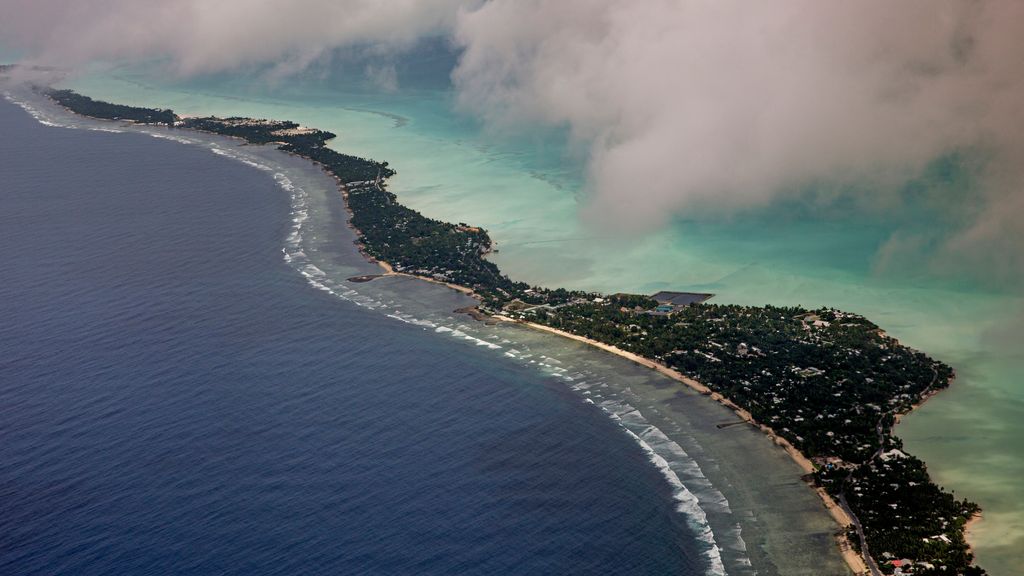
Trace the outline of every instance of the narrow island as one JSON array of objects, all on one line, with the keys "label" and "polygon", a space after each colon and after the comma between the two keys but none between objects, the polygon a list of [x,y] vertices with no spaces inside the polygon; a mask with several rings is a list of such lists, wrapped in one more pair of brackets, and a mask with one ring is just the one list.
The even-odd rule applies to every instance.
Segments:
[{"label": "narrow island", "polygon": [[[935,576],[983,576],[965,539],[965,526],[981,512],[977,504],[956,498],[931,481],[925,463],[904,451],[892,428],[901,416],[953,382],[953,368],[901,344],[863,316],[828,308],[722,305],[705,303],[712,295],[668,292],[649,295],[599,293],[545,288],[511,280],[486,258],[493,245],[488,233],[481,228],[431,219],[401,204],[385,185],[395,171],[385,163],[343,154],[325,146],[336,135],[287,121],[244,118],[181,118],[171,111],[110,104],[66,90],[38,89],[72,112],[96,118],[191,129],[239,138],[250,144],[269,144],[317,163],[338,181],[363,253],[388,271],[444,283],[474,296],[480,305],[464,311],[479,319],[517,322],[591,344],[658,370],[735,411],[743,422],[758,427],[793,456],[842,528],[836,537],[850,567],[857,573]],[[372,281],[376,274],[351,279],[358,282]]]}]

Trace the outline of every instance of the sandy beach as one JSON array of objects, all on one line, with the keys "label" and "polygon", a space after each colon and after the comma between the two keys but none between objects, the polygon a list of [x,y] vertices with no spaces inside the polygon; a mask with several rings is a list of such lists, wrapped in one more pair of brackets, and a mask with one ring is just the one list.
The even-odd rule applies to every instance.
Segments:
[{"label": "sandy beach", "polygon": [[[744,421],[758,428],[778,446],[784,449],[793,461],[807,474],[812,473],[815,469],[813,463],[790,443],[785,439],[779,436],[769,427],[759,423],[745,410],[736,405],[732,401],[697,381],[664,365],[644,357],[598,341],[543,325],[514,319],[496,314],[495,319],[507,322],[511,322],[587,344],[654,370],[672,379],[681,383],[731,410]],[[863,557],[854,551],[845,534],[837,538],[842,557],[854,574],[868,574],[869,570]],[[814,488],[828,512],[840,527],[845,528],[852,524],[852,520],[841,506],[822,488]]]},{"label": "sandy beach", "polygon": [[974,539],[974,531],[983,520],[983,512],[979,512],[971,517],[966,524],[965,527],[964,535],[969,547],[968,549],[971,554],[975,553],[974,547],[971,543]]},{"label": "sandy beach", "polygon": [[[749,412],[743,409],[724,396],[693,379],[664,365],[644,357],[598,341],[543,325],[519,320],[500,315],[493,315],[494,320],[522,325],[533,329],[577,341],[626,359],[655,371],[684,385],[734,412],[741,420],[759,429],[776,445],[782,448],[806,475],[813,473],[815,468],[812,462],[789,442],[775,433],[773,429],[756,421]],[[359,251],[367,260],[380,266],[384,271],[384,276],[402,276],[444,286],[479,300],[478,296],[468,287],[418,275],[395,271],[391,264],[373,257],[366,253],[363,246],[359,244]],[[843,531],[836,538],[839,551],[843,559],[854,574],[861,575],[870,573],[864,558],[856,552]],[[850,516],[825,490],[808,483],[838,526],[844,529],[852,524]],[[348,206],[348,190],[344,183],[332,176],[337,183],[349,216],[348,225],[358,236],[360,231],[351,224],[352,213]],[[479,314],[470,314],[476,319],[480,320]],[[457,311],[469,313],[467,308]]]},{"label": "sandy beach", "polygon": [[[642,356],[584,337],[545,326],[496,315],[491,319],[523,325],[532,329],[580,342],[620,357],[655,371],[678,382],[728,408],[744,421],[758,428],[776,445],[782,447],[805,474],[814,471],[814,465],[785,439],[780,437],[770,428],[759,423],[747,412],[725,397],[677,371]],[[472,297],[477,297],[471,288],[427,277],[397,271],[387,262],[379,260],[366,253],[362,245],[357,243],[360,254],[369,262],[378,265],[383,271],[385,276],[403,276],[443,286]],[[849,545],[844,536],[838,544],[842,558],[855,574],[867,573],[867,568],[863,560]],[[823,490],[811,488],[816,492],[835,522],[841,527],[849,525],[850,519],[841,507]],[[318,163],[312,162],[335,181],[343,199],[343,204],[349,216],[347,223],[358,237],[359,232],[351,223],[351,211],[348,206],[348,191],[345,185]]]}]

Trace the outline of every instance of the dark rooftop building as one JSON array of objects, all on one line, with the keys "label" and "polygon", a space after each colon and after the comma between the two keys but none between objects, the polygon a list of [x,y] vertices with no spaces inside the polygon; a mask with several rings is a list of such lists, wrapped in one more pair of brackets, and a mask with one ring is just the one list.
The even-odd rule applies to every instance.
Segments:
[{"label": "dark rooftop building", "polygon": [[679,307],[687,306],[691,304],[704,302],[713,297],[715,294],[705,293],[675,292],[666,291],[660,291],[650,297],[662,305],[669,305]]}]

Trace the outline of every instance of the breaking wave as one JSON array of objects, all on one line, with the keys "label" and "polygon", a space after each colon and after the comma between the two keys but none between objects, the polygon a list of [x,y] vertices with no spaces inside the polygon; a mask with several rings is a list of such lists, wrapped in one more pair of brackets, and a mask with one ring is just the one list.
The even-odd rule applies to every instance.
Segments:
[{"label": "breaking wave", "polygon": [[[530,351],[528,346],[492,335],[474,335],[472,326],[447,319],[424,319],[400,310],[398,306],[379,297],[360,292],[352,284],[332,278],[311,259],[305,243],[306,225],[311,218],[309,192],[289,178],[285,171],[273,167],[246,153],[227,149],[202,139],[190,139],[152,130],[140,129],[144,134],[185,144],[207,146],[212,153],[243,163],[255,169],[271,173],[276,184],[289,195],[291,224],[282,248],[282,256],[285,262],[303,276],[312,287],[367,309],[380,310],[389,318],[471,343],[479,347],[500,352],[504,357],[538,368],[551,377],[565,381],[586,403],[596,406],[611,417],[635,441],[671,487],[676,511],[681,514],[703,545],[709,576],[727,576],[720,543],[708,519],[708,513],[731,514],[728,501],[706,477],[697,462],[684,451],[682,447],[649,422],[637,409],[616,396],[597,374],[572,369],[559,359]],[[4,98],[19,106],[43,125],[114,132],[125,131],[100,126],[66,123],[5,91]],[[734,530],[729,530],[730,549],[737,552],[737,564],[749,568],[750,562],[737,524]],[[743,573],[755,574],[751,568]]]},{"label": "breaking wave", "polygon": [[[688,525],[702,543],[709,576],[727,576],[718,540],[708,520],[708,512],[731,514],[727,499],[704,475],[699,465],[682,447],[645,419],[639,410],[622,401],[610,399],[596,402],[592,399],[595,375],[574,371],[562,361],[547,355],[530,353],[508,345],[515,343],[506,339],[496,343],[474,334],[473,326],[444,319],[427,320],[402,311],[377,298],[361,293],[352,285],[334,280],[311,261],[304,246],[304,227],[310,218],[309,193],[281,172],[275,172],[274,179],[290,196],[292,226],[282,251],[285,260],[303,276],[311,286],[364,307],[383,311],[387,317],[501,353],[505,357],[539,368],[548,375],[564,381],[583,397],[583,401],[597,406],[619,424],[623,429],[641,448],[671,487],[676,511],[685,517]],[[736,525],[735,533],[731,535],[731,548],[737,552],[738,563],[749,567],[742,538]]]}]

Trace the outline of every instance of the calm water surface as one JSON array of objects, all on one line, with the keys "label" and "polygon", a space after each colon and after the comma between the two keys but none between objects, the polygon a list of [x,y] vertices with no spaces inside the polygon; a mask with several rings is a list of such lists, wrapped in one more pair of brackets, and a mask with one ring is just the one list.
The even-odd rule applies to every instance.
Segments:
[{"label": "calm water surface", "polygon": [[578,217],[582,184],[578,158],[562,144],[559,133],[521,135],[514,139],[491,138],[453,111],[451,88],[443,80],[452,61],[434,57],[400,72],[401,90],[385,94],[354,88],[352,68],[273,86],[246,74],[185,80],[156,79],[148,70],[125,69],[77,78],[71,83],[83,92],[121,102],[166,106],[185,112],[289,118],[338,132],[341,150],[388,160],[400,172],[391,185],[404,201],[433,217],[488,227],[502,251],[494,259],[513,277],[534,283],[611,291],[652,291],[668,288],[716,292],[720,302],[838,307],[866,315],[903,341],[953,365],[960,375],[956,385],[904,420],[897,431],[911,451],[925,459],[938,482],[985,506],[985,520],[978,528],[974,543],[981,562],[994,576],[1014,576],[1024,564],[1024,384],[1024,358],[1019,343],[1024,334],[1024,297],[1017,291],[993,288],[980,278],[936,276],[918,266],[879,268],[878,252],[893,235],[935,232],[943,216],[911,204],[902,214],[823,214],[776,205],[728,220],[710,221],[683,218],[647,234],[625,238],[596,230]]},{"label": "calm water surface", "polygon": [[685,517],[676,512],[664,477],[622,428],[555,379],[525,365],[496,362],[486,349],[448,340],[316,290],[282,258],[282,246],[292,227],[290,197],[269,174],[192,147],[136,135],[45,127],[11,104],[0,102],[0,277],[0,572],[7,574],[594,574],[705,574],[708,564]]}]

